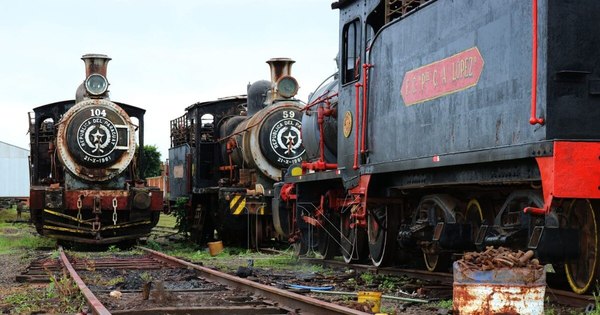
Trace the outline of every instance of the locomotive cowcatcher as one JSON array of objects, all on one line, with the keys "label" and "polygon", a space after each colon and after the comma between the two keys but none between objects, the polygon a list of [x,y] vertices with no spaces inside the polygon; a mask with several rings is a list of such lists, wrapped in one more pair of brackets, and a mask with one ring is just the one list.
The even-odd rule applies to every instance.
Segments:
[{"label": "locomotive cowcatcher", "polygon": [[274,193],[273,184],[282,179],[282,175],[289,165],[300,162],[304,157],[305,151],[300,138],[302,102],[294,98],[298,89],[298,82],[291,75],[291,67],[294,61],[287,58],[275,58],[268,61],[271,71],[271,81],[263,80],[248,85],[247,96],[228,97],[194,104],[186,109],[186,114],[170,122],[172,146],[169,151],[169,194],[171,203],[186,199],[184,220],[194,240],[202,244],[216,238],[226,243],[255,248],[264,242],[279,238],[281,234],[273,228],[271,202]]},{"label": "locomotive cowcatcher", "polygon": [[[137,173],[144,162],[141,154],[136,154],[136,143],[143,148],[144,120],[145,109],[110,100],[106,75],[109,56],[97,54],[88,54],[81,57],[85,63],[86,79],[77,89],[75,99],[48,104],[33,109],[34,115],[30,117],[30,140],[31,154],[30,173],[31,177],[30,204],[32,220],[38,232],[63,242],[76,243],[107,244],[133,241],[148,234],[156,224],[163,206],[163,194],[158,188],[146,186]],[[137,119],[137,126],[132,122],[131,118]],[[139,134],[139,142],[135,141]]]},{"label": "locomotive cowcatcher", "polygon": [[564,274],[574,292],[583,293],[594,287],[600,271],[599,238],[600,212],[600,34],[596,18],[600,15],[600,2],[595,0],[341,0],[332,4],[340,13],[340,53],[338,83],[319,90],[309,101],[303,120],[302,137],[310,160],[297,166],[277,189],[274,211],[292,217],[293,225],[281,227],[300,245],[301,254],[314,249],[326,258],[341,253],[346,262],[371,261],[374,265],[414,263],[418,261],[429,270],[447,270],[450,260],[466,251],[493,245],[533,251],[541,263],[552,264],[557,274]]}]

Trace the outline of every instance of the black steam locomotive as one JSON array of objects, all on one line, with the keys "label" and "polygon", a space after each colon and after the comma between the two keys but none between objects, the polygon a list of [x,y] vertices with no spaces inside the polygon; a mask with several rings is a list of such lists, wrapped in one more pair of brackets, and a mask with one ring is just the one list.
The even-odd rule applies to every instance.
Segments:
[{"label": "black steam locomotive", "polygon": [[420,260],[429,271],[447,269],[452,255],[491,245],[533,250],[540,261],[562,268],[571,287],[577,293],[587,292],[597,280],[600,267],[599,243],[600,199],[600,31],[597,27],[600,2],[593,0],[568,1],[560,0],[453,0],[339,0],[331,6],[340,12],[340,56],[337,80],[314,94],[302,122],[302,134],[309,161],[296,166],[276,188],[273,210],[276,217],[290,216],[291,220],[274,222],[299,243],[301,252],[316,250],[326,257],[342,254],[346,262],[370,261],[376,266]]},{"label": "black steam locomotive", "polygon": [[[53,103],[34,108],[34,115],[30,117],[30,138],[31,156],[30,173],[31,177],[30,206],[32,219],[39,233],[63,241],[79,243],[108,244],[134,240],[148,234],[157,221],[163,206],[163,194],[159,189],[146,186],[136,173],[143,163],[142,155],[136,153],[136,143],[143,148],[144,109],[109,100],[108,91],[109,84],[106,78],[107,64],[110,58],[105,55],[87,54],[82,57],[86,68],[86,80],[77,88],[76,99]],[[138,120],[136,126],[131,118]]]},{"label": "black steam locomotive", "polygon": [[[177,204],[184,212],[183,219],[194,240],[201,243],[217,238],[228,244],[256,247],[264,241],[277,238],[278,234],[273,228],[271,202],[274,195],[273,184],[281,180],[283,172],[292,164],[302,162],[305,152],[301,139],[302,103],[294,98],[298,89],[298,82],[291,75],[291,67],[294,61],[286,58],[278,58],[267,61],[271,68],[271,81],[258,81],[248,86],[247,96],[235,96],[193,104],[186,109],[186,114],[171,121],[171,147],[169,151],[169,188],[170,204]],[[184,204],[176,202],[184,199]]]}]

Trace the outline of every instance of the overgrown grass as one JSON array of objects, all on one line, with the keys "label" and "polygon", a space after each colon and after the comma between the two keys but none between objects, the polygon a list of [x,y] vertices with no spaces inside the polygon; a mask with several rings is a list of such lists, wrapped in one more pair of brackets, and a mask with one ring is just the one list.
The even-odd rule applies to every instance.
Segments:
[{"label": "overgrown grass", "polygon": [[[6,254],[11,253],[19,249],[33,249],[47,247],[54,247],[56,244],[54,240],[41,236],[36,233],[31,225],[24,223],[10,223],[6,221],[12,221],[16,219],[16,208],[0,210],[0,254]],[[22,219],[28,219],[28,213],[23,213]]]},{"label": "overgrown grass", "polygon": [[11,312],[19,314],[24,314],[44,312],[53,313],[77,313],[81,311],[85,305],[85,300],[77,287],[69,277],[64,274],[61,276],[50,275],[50,284],[45,288],[38,288],[34,290],[30,290],[12,293],[4,297],[0,297],[0,301],[4,304],[11,306]]}]

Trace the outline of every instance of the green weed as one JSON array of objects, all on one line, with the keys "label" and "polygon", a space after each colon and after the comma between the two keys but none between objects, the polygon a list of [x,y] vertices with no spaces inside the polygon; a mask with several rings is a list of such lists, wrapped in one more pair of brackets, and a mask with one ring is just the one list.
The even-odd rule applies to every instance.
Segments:
[{"label": "green weed", "polygon": [[452,309],[453,305],[453,303],[452,299],[448,299],[450,300],[442,300],[438,301],[437,306],[440,308],[448,309]]},{"label": "green weed", "polygon": [[360,276],[361,280],[367,285],[370,285],[374,283],[375,279],[375,275],[369,272],[365,272],[367,273],[362,273]]}]

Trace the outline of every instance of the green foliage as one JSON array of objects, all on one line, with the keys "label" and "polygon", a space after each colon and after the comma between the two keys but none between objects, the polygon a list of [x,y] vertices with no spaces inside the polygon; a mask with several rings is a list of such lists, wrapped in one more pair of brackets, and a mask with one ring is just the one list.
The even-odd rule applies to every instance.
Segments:
[{"label": "green foliage", "polygon": [[144,145],[142,152],[143,156],[143,161],[144,165],[141,167],[140,172],[142,178],[152,177],[161,175],[161,154],[158,149],[155,145]]},{"label": "green foliage", "polygon": [[54,275],[49,275],[50,283],[46,288],[42,288],[14,293],[7,296],[2,300],[3,303],[10,306],[15,313],[20,314],[38,313],[42,312],[47,313],[68,313],[70,314],[77,313],[82,310],[86,302],[74,282],[65,273],[60,276]]},{"label": "green foliage", "polygon": [[181,197],[176,200],[175,208],[174,206],[173,213],[176,218],[176,222],[175,227],[179,233],[183,233],[187,236],[187,232],[189,232],[188,207],[189,209],[188,202],[189,198]]},{"label": "green foliage", "polygon": [[153,278],[153,276],[151,274],[147,272],[144,272],[140,274],[140,276],[141,280],[145,282],[145,283],[152,282]]},{"label": "green foliage", "polygon": [[147,248],[155,250],[160,251],[162,250],[162,246],[154,240],[148,239],[146,245]]},{"label": "green foliage", "polygon": [[448,299],[450,300],[440,300],[437,304],[438,307],[441,308],[448,309],[452,309],[453,305],[453,303],[452,299]]},{"label": "green foliage", "polygon": [[367,285],[372,285],[375,279],[375,275],[374,274],[369,272],[365,272],[360,275],[361,280]]},{"label": "green foliage", "polygon": [[590,312],[589,312],[585,314],[592,315],[600,315],[600,286],[597,282],[596,286],[596,290],[593,292],[594,302],[594,310]]},{"label": "green foliage", "polygon": [[385,291],[391,291],[395,290],[397,286],[395,281],[385,278],[380,284],[379,287],[380,290]]},{"label": "green foliage", "polygon": [[108,252],[112,253],[116,253],[121,251],[121,249],[116,245],[110,245],[107,250]]},{"label": "green foliage", "polygon": [[118,276],[114,278],[112,278],[106,282],[106,285],[109,286],[116,286],[116,285],[125,283],[126,280],[125,279],[123,276]]}]

